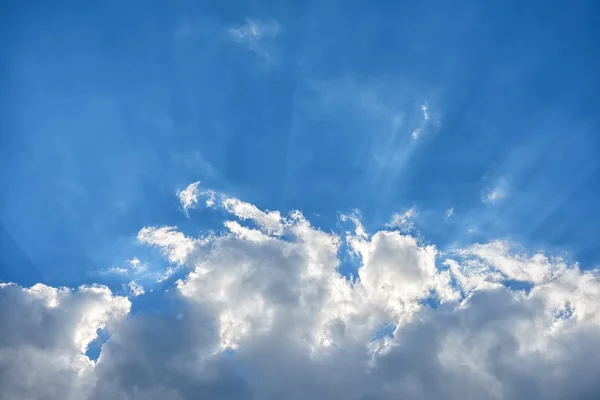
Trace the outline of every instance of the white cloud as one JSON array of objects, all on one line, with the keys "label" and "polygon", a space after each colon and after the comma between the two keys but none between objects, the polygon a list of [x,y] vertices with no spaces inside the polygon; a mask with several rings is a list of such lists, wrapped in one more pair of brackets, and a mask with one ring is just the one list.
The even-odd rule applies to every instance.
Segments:
[{"label": "white cloud", "polygon": [[243,220],[249,219],[254,221],[268,233],[277,235],[281,234],[283,228],[281,216],[278,211],[263,212],[253,205],[234,198],[223,197],[222,206],[229,212],[235,215],[239,218]]},{"label": "white cloud", "polygon": [[414,140],[418,140],[420,135],[420,128],[418,128],[414,130],[413,131],[411,135],[411,136],[413,139]]},{"label": "white cloud", "polygon": [[144,287],[135,281],[130,281],[132,282],[129,282],[128,286],[130,290],[131,296],[136,297],[141,295],[145,293],[145,291]]},{"label": "white cloud", "polygon": [[113,296],[108,288],[101,286],[83,286],[76,290],[63,288],[59,289],[39,284],[28,289],[12,284],[2,284],[0,290],[0,399],[83,399],[94,385],[94,364],[85,354],[86,348],[95,339],[98,329],[116,330],[129,311],[130,303],[126,298]]},{"label": "white cloud", "polygon": [[[431,120],[430,122],[429,107],[425,104],[421,104],[420,108],[423,118],[420,123],[418,128],[413,129],[411,136],[413,140],[418,140],[421,138],[422,134],[427,132],[430,130]],[[439,125],[439,121],[433,121],[434,125]]]},{"label": "white cloud", "polygon": [[414,228],[413,220],[416,215],[416,211],[414,207],[413,207],[400,214],[400,213],[393,214],[391,221],[386,226],[393,228],[397,228],[404,232],[408,232]]},{"label": "white cloud", "polygon": [[142,272],[146,270],[147,269],[147,265],[141,261],[136,257],[135,257],[130,260],[129,259],[129,264],[132,270],[138,272]]},{"label": "white cloud", "polygon": [[425,120],[429,120],[428,107],[428,106],[424,104],[420,106],[420,108],[423,114],[423,119]]},{"label": "white cloud", "polygon": [[128,270],[128,269],[116,266],[109,269],[106,272],[110,274],[123,275],[127,275],[129,271]]},{"label": "white cloud", "polygon": [[447,219],[451,218],[454,214],[454,208],[451,208],[446,211],[446,219]]},{"label": "white cloud", "polygon": [[197,241],[187,237],[182,233],[177,231],[175,227],[143,227],[138,233],[137,240],[142,243],[160,247],[171,262],[178,264],[183,264],[193,252]]},{"label": "white cloud", "polygon": [[181,204],[186,215],[188,215],[188,210],[194,208],[198,207],[198,202],[199,192],[198,188],[200,184],[200,181],[197,181],[188,185],[185,189],[181,190],[177,193]]},{"label": "white cloud", "polygon": [[[138,236],[143,243],[161,248],[168,259],[186,266],[190,271],[169,290],[178,307],[172,315],[128,315],[129,299],[114,296],[103,286],[61,289],[38,285],[26,290],[15,285],[0,285],[0,387],[5,398],[102,400],[107,399],[156,399],[179,400],[195,398],[229,399],[316,398],[365,400],[405,398],[424,399],[535,399],[594,398],[600,391],[595,374],[600,368],[600,358],[595,351],[600,344],[600,281],[597,271],[585,271],[560,259],[518,251],[507,242],[489,242],[442,254],[436,248],[399,231],[366,232],[358,212],[342,218],[356,226],[343,237],[318,230],[298,211],[284,216],[220,194],[214,200],[230,213],[224,232],[193,239],[173,227],[143,228]],[[356,282],[352,282],[339,275],[340,252],[347,248],[360,263]],[[96,363],[91,363],[83,353],[100,328],[112,333]],[[393,336],[373,339],[385,325],[393,327]],[[519,282],[529,290],[507,285],[506,281]]]}]

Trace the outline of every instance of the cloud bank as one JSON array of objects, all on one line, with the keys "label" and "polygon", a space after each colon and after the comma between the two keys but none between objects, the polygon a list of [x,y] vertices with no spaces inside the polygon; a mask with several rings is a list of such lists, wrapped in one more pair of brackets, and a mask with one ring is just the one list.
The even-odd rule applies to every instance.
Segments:
[{"label": "cloud bank", "polygon": [[[56,288],[40,285],[25,289],[13,284],[0,284],[0,399],[228,399],[449,399],[592,399],[600,392],[600,358],[596,350],[600,344],[600,283],[598,271],[585,271],[558,258],[516,250],[507,242],[498,241],[442,253],[433,245],[392,228],[368,234],[357,215],[344,216],[347,232],[340,236],[317,229],[297,210],[285,216],[221,194],[195,194],[195,202],[183,195],[182,202],[199,205],[198,196],[206,195],[210,206],[227,212],[222,231],[191,238],[174,227],[145,227],[138,233],[138,241],[159,248],[173,265],[188,272],[169,290],[179,309],[174,315],[130,314],[131,299],[114,295],[104,286],[83,286],[77,289]],[[338,273],[342,251],[348,251],[360,262],[356,280],[351,281]],[[110,335],[95,363],[84,354],[101,329]]]}]

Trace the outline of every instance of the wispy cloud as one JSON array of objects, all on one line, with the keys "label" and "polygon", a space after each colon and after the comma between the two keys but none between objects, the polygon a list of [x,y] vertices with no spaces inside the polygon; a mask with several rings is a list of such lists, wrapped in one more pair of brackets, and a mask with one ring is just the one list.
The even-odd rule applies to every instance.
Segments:
[{"label": "wispy cloud", "polygon": [[485,188],[481,196],[481,202],[486,203],[492,204],[498,202],[506,197],[509,189],[507,181],[504,179],[499,179],[497,183],[491,187]]},{"label": "wispy cloud", "polygon": [[266,63],[270,66],[278,65],[278,58],[273,52],[272,45],[275,39],[278,35],[280,31],[280,25],[277,21],[264,22],[257,20],[247,19],[245,24],[229,28],[228,31],[231,40],[244,46],[255,53]]},{"label": "wispy cloud", "polygon": [[130,260],[128,260],[129,265],[132,270],[136,272],[142,272],[146,271],[147,267],[146,263],[141,262],[137,257],[135,257]]},{"label": "wispy cloud", "polygon": [[115,267],[113,267],[107,270],[106,273],[111,274],[121,275],[125,275],[128,274],[129,270],[128,269],[117,266]]},{"label": "wispy cloud", "polygon": [[423,104],[420,108],[423,114],[424,121],[425,120],[429,120],[428,107],[427,105]]},{"label": "wispy cloud", "polygon": [[392,219],[386,226],[393,228],[397,228],[403,232],[409,232],[414,228],[414,224],[413,220],[416,215],[416,209],[413,207],[402,213],[397,213],[392,215]]},{"label": "wispy cloud", "polygon": [[418,128],[415,128],[412,132],[411,136],[413,140],[419,140],[424,132],[428,132],[431,122],[435,122],[437,121],[430,121],[429,107],[426,102],[425,104],[420,105],[420,109],[422,113],[422,119],[420,123]]},{"label": "wispy cloud", "polygon": [[200,184],[200,181],[189,184],[185,189],[184,189],[177,192],[181,204],[186,215],[189,216],[188,210],[198,207],[198,200],[199,192],[198,188]]},{"label": "wispy cloud", "polygon": [[414,140],[418,140],[419,138],[420,132],[420,128],[416,128],[412,133],[411,136]]},{"label": "wispy cloud", "polygon": [[129,275],[139,275],[147,271],[147,264],[141,261],[136,257],[133,258],[126,261],[125,266],[116,266],[102,272],[104,274],[110,274],[126,276]]},{"label": "wispy cloud", "polygon": [[130,293],[132,297],[136,297],[144,294],[146,292],[145,291],[144,287],[135,281],[130,281],[128,285],[130,292]]}]

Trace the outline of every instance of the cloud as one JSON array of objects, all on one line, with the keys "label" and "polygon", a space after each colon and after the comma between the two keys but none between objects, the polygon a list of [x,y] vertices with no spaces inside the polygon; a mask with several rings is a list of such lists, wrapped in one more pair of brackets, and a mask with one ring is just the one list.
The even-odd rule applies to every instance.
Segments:
[{"label": "cloud", "polygon": [[[141,242],[160,248],[167,259],[189,270],[169,291],[176,311],[171,314],[128,314],[130,302],[101,286],[58,289],[40,285],[25,289],[13,284],[0,284],[0,383],[3,398],[65,399],[160,399],[177,400],[197,398],[228,399],[317,398],[366,400],[405,398],[574,399],[595,398],[600,390],[595,374],[600,368],[600,358],[595,350],[600,344],[600,271],[586,271],[559,258],[530,254],[508,242],[496,241],[441,253],[435,246],[400,231],[367,232],[357,212],[342,218],[355,226],[342,236],[316,229],[298,210],[284,215],[223,195],[215,195],[215,205],[228,212],[223,231],[192,238],[172,227],[143,228],[138,236]],[[360,262],[357,281],[349,281],[339,274],[341,251],[349,251]],[[110,333],[96,364],[86,359],[85,350],[100,328]]]},{"label": "cloud", "polygon": [[132,270],[138,272],[142,272],[146,270],[147,269],[147,265],[141,261],[136,257],[135,257],[128,261],[130,266]]},{"label": "cloud", "polygon": [[451,208],[446,211],[446,220],[447,220],[453,216],[454,214],[454,208]]},{"label": "cloud", "polygon": [[420,108],[423,114],[423,119],[425,120],[429,120],[428,107],[428,106],[424,104],[420,106]]},{"label": "cloud", "polygon": [[130,281],[132,282],[129,282],[128,286],[130,290],[131,296],[136,297],[145,294],[145,290],[144,287],[135,281]]},{"label": "cloud", "polygon": [[101,274],[109,274],[126,276],[131,274],[138,275],[142,274],[147,271],[148,266],[138,258],[135,257],[130,260],[127,260],[127,266],[123,267],[118,266],[110,268],[101,272]]},{"label": "cloud", "polygon": [[188,210],[194,208],[198,207],[198,200],[199,192],[198,188],[200,184],[200,181],[197,181],[188,185],[185,189],[181,190],[177,193],[181,204],[186,215],[188,215]]},{"label": "cloud", "polygon": [[137,239],[140,243],[147,244],[153,246],[160,247],[171,263],[181,264],[185,263],[188,258],[194,250],[198,241],[194,239],[187,237],[182,233],[177,231],[175,227],[144,227],[138,232]]},{"label": "cloud", "polygon": [[13,284],[0,284],[0,399],[51,399],[56,398],[71,399],[86,398],[81,396],[87,394],[94,382],[94,363],[87,358],[85,354],[87,347],[95,338],[99,329],[116,329],[130,310],[130,301],[123,297],[113,296],[108,288],[101,286],[83,286],[75,290],[64,288],[60,289],[38,284],[30,288],[23,288]]},{"label": "cloud", "polygon": [[419,127],[413,130],[411,136],[413,140],[419,140],[424,132],[425,133],[429,130],[431,126],[431,122],[433,122],[434,126],[439,126],[440,120],[430,121],[429,108],[427,104],[423,104],[419,107],[422,113],[422,120],[419,125]]},{"label": "cloud", "polygon": [[481,196],[481,201],[484,203],[489,203],[491,204],[496,203],[503,199],[507,196],[508,188],[508,184],[505,179],[501,179],[492,187],[488,188],[484,190]]},{"label": "cloud", "polygon": [[129,271],[128,269],[116,266],[117,267],[113,267],[107,270],[106,273],[110,274],[123,275],[127,275]]},{"label": "cloud", "polygon": [[503,198],[507,195],[506,194],[501,188],[496,188],[494,189],[488,189],[486,192],[482,197],[482,202],[487,203],[494,203]]},{"label": "cloud", "polygon": [[416,215],[416,211],[414,207],[409,209],[403,213],[397,213],[392,215],[392,219],[387,225],[388,227],[400,229],[403,232],[408,232],[414,228],[414,224],[412,220]]},{"label": "cloud", "polygon": [[247,19],[245,25],[236,26],[229,28],[228,33],[231,40],[244,46],[256,54],[268,65],[272,66],[278,63],[277,57],[273,54],[272,47],[273,42],[280,32],[280,25],[277,21],[264,22],[257,20]]}]

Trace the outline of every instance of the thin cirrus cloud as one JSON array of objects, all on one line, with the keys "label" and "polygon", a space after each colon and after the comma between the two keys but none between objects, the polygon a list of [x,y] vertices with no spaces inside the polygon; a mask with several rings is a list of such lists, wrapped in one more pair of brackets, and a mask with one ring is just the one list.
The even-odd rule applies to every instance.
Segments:
[{"label": "thin cirrus cloud", "polygon": [[277,21],[264,22],[259,20],[247,19],[245,24],[229,27],[228,32],[229,36],[232,41],[241,45],[253,52],[269,67],[273,67],[279,65],[279,59],[273,49],[273,43],[280,32],[281,28]]},{"label": "thin cirrus cloud", "polygon": [[[430,128],[430,122],[429,107],[427,104],[423,104],[419,107],[422,113],[422,120],[418,128],[416,128],[412,131],[411,136],[413,140],[419,140],[425,131]],[[436,122],[439,124],[439,121]]]},{"label": "thin cirrus cloud", "polygon": [[494,185],[485,189],[484,190],[481,195],[481,201],[484,203],[493,204],[501,201],[507,196],[509,188],[508,183],[505,179],[499,179],[497,183]]},{"label": "thin cirrus cloud", "polygon": [[188,210],[194,208],[198,207],[198,197],[199,193],[198,188],[200,182],[194,182],[186,187],[185,189],[178,191],[177,195],[178,195],[181,204],[183,209],[188,217]]},{"label": "thin cirrus cloud", "polygon": [[[159,248],[170,261],[184,266],[188,272],[169,289],[178,301],[177,316],[131,315],[131,302],[144,291],[133,280],[130,285],[132,296],[125,299],[100,284],[71,289],[37,285],[28,289],[14,284],[0,284],[0,355],[0,380],[4,398],[133,399],[270,399],[274,398],[391,399],[400,396],[417,399],[512,398],[582,398],[600,389],[598,381],[590,378],[600,366],[595,350],[600,344],[600,271],[583,271],[577,265],[539,253],[530,255],[507,242],[495,241],[441,253],[436,247],[399,230],[404,223],[371,233],[363,226],[358,213],[341,218],[347,231],[342,235],[317,229],[297,210],[285,215],[215,192],[213,206],[226,211],[222,232],[190,237],[174,227],[144,227],[137,236],[141,243]],[[359,257],[358,279],[352,283],[338,273],[340,251],[347,251]],[[97,362],[89,361],[85,352],[101,329],[111,333]],[[408,210],[398,219],[411,219]]]},{"label": "thin cirrus cloud", "polygon": [[428,106],[424,104],[420,106],[420,108],[423,114],[423,119],[425,120],[429,120]]}]

